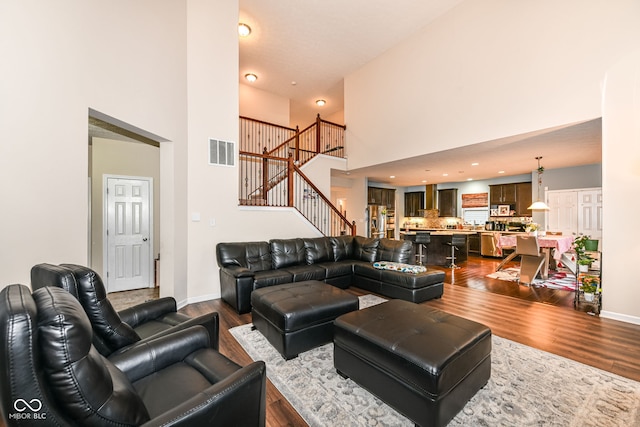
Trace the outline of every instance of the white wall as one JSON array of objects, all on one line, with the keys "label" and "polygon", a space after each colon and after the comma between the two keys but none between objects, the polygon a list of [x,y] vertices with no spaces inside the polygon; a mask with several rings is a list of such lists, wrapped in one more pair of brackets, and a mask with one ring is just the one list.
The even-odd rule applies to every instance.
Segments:
[{"label": "white wall", "polygon": [[[354,169],[375,164],[519,134],[573,122],[600,117],[601,86],[607,68],[636,45],[640,35],[638,20],[640,3],[634,0],[603,2],[599,0],[525,0],[516,2],[507,0],[476,0],[464,2],[418,33],[345,78],[345,120],[347,124],[349,166]],[[402,150],[388,150],[388,141],[402,141]]]},{"label": "white wall", "polygon": [[[0,127],[3,137],[0,147],[0,198],[3,202],[0,224],[0,286],[18,282],[28,284],[30,267],[39,262],[88,264],[88,109],[92,108],[172,141],[175,151],[185,150],[186,138],[186,9],[183,1],[156,2],[152,0],[96,2],[80,0],[62,0],[54,3],[30,0],[6,0],[0,4],[0,41],[0,53],[4,66],[0,86]],[[178,176],[187,170],[172,167]],[[176,193],[186,193],[183,186],[175,189]],[[187,239],[178,235],[175,240]]]},{"label": "white wall", "polygon": [[246,84],[239,84],[239,99],[240,115],[243,116],[287,127],[290,127],[290,106],[289,99],[252,87]]},{"label": "white wall", "polygon": [[640,288],[637,283],[637,274],[634,265],[640,256],[640,230],[634,223],[640,208],[640,200],[637,196],[637,190],[640,186],[640,105],[638,94],[640,90],[640,50],[636,50],[611,68],[607,74],[603,102],[603,238],[601,250],[608,255],[602,259],[603,277],[603,316],[615,318],[640,324]]}]

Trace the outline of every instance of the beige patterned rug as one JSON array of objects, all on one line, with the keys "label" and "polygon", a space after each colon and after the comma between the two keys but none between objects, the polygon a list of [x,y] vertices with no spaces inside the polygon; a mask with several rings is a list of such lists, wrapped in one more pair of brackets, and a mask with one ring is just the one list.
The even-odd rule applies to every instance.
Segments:
[{"label": "beige patterned rug", "polygon": [[[492,374],[488,384],[475,395],[451,422],[449,426],[596,426],[600,427],[615,426],[640,426],[640,383],[561,357],[498,337],[493,335]],[[338,375],[333,366],[333,345],[329,344],[300,354],[298,358],[286,362],[257,330],[252,331],[250,323],[229,330],[253,360],[263,360],[267,364],[267,376],[307,422],[311,426],[414,426],[410,421],[353,382]],[[361,308],[385,300],[371,295],[361,297]]]}]

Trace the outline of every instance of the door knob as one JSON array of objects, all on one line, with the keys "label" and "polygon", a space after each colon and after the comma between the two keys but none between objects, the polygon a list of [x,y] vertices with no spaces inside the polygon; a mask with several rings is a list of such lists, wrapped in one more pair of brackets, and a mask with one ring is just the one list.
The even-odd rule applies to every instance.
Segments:
[{"label": "door knob", "polygon": [[143,237],[143,242],[145,242],[149,239],[145,237],[144,239]]}]

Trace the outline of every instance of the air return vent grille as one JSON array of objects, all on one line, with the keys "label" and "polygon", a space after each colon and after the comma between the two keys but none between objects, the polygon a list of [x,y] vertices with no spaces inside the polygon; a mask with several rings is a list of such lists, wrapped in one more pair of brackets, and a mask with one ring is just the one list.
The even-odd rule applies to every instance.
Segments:
[{"label": "air return vent grille", "polygon": [[209,138],[209,164],[231,166],[235,166],[235,142],[225,141]]}]

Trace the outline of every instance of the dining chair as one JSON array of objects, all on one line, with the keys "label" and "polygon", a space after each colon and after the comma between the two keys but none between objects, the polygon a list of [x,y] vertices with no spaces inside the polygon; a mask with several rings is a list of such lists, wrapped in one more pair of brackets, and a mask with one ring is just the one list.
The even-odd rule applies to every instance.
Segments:
[{"label": "dining chair", "polygon": [[520,256],[520,273],[518,282],[530,285],[539,273],[546,259],[546,255],[541,253],[537,237],[535,236],[518,235],[516,238],[516,254]]}]

